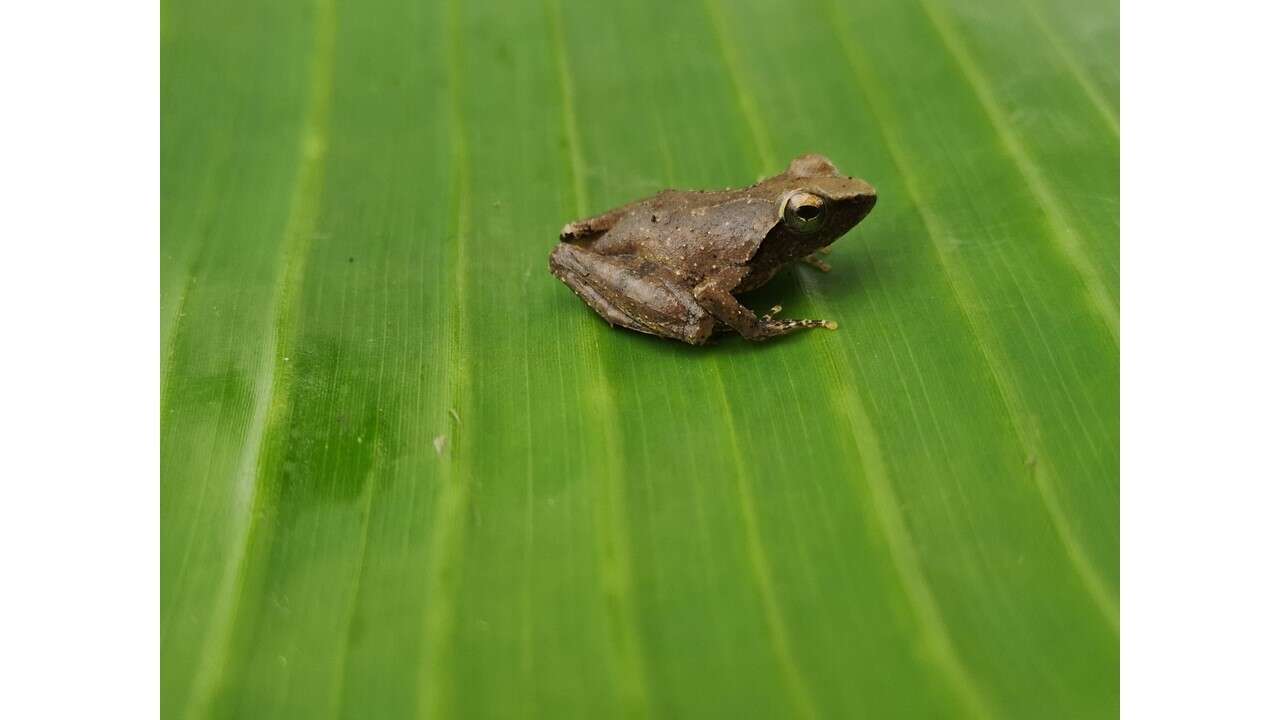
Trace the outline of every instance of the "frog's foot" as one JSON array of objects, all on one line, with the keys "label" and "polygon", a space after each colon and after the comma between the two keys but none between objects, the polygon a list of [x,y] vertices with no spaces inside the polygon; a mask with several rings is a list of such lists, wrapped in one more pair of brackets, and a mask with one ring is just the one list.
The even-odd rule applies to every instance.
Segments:
[{"label": "frog's foot", "polygon": [[832,251],[832,250],[829,244],[828,246],[824,246],[819,248],[817,252],[825,255],[829,255]]},{"label": "frog's foot", "polygon": [[751,341],[762,341],[801,330],[814,328],[837,329],[837,324],[831,321],[811,319],[789,320],[779,320],[775,317],[781,310],[780,306],[773,307],[764,315],[759,317],[745,307],[730,293],[724,290],[722,284],[727,285],[741,278],[711,278],[694,289],[694,297],[718,320]]},{"label": "frog's foot", "polygon": [[768,312],[760,316],[760,322],[765,328],[765,337],[772,337],[797,331],[807,328],[827,328],[830,332],[841,327],[831,320],[773,320],[782,310],[782,305],[773,305]]},{"label": "frog's foot", "polygon": [[[815,254],[811,254],[802,258],[803,262],[823,272],[830,272],[831,266]],[[826,250],[824,247],[822,250]]]}]

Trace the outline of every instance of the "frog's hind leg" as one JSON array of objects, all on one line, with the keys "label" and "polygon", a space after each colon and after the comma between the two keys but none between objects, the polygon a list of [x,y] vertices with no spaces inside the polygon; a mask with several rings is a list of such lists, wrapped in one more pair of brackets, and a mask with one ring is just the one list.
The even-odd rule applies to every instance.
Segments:
[{"label": "frog's hind leg", "polygon": [[670,272],[638,257],[627,255],[603,256],[566,243],[557,246],[550,258],[551,271],[610,324],[699,345],[707,342],[716,324],[716,319],[702,308],[688,289],[682,286]]}]

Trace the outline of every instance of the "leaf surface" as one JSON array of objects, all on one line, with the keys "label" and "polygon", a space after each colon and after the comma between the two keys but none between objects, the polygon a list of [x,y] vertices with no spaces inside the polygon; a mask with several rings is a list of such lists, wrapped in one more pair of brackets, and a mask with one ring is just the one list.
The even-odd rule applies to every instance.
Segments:
[{"label": "leaf surface", "polygon": [[[519,0],[501,3],[312,0],[172,2],[162,11],[161,506],[162,710],[167,717],[447,717],[578,716],[1101,717],[1119,712],[1119,206],[1118,9],[1114,3],[699,0],[686,3]],[[547,273],[546,258],[563,223],[664,189],[748,185],[804,152],[820,152],[879,189],[877,209],[830,254],[831,274],[799,266],[745,299],[757,311],[780,302],[786,316],[836,319],[841,326],[756,346],[733,338],[701,349],[610,328]]]}]

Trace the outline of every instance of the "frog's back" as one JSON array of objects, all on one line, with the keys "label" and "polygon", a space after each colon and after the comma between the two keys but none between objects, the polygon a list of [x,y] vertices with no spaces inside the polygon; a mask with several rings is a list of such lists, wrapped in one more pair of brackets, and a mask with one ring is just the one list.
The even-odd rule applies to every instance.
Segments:
[{"label": "frog's back", "polygon": [[597,251],[609,254],[637,254],[661,263],[687,277],[697,278],[728,265],[748,262],[776,220],[776,211],[772,202],[747,188],[722,191],[691,191],[667,190],[627,206],[616,224],[596,245]]}]

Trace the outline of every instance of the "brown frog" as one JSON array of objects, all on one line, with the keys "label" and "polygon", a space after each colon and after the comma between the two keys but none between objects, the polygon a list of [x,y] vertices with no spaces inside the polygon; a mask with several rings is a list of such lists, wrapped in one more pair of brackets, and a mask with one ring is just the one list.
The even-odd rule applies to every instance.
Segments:
[{"label": "brown frog", "polygon": [[760,287],[791,261],[803,260],[829,270],[814,254],[837,240],[869,213],[876,201],[876,190],[864,180],[842,176],[826,157],[810,153],[792,160],[787,171],[746,188],[717,191],[668,191],[565,226],[550,259],[550,271],[611,324],[696,345],[704,344],[716,330],[730,329],[750,340],[760,341],[806,328],[836,328],[834,321],[774,319],[779,307],[760,317],[739,303],[735,295]]}]

